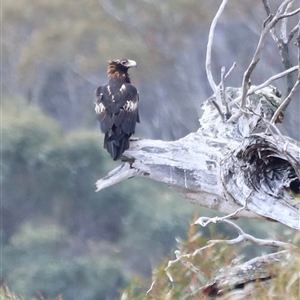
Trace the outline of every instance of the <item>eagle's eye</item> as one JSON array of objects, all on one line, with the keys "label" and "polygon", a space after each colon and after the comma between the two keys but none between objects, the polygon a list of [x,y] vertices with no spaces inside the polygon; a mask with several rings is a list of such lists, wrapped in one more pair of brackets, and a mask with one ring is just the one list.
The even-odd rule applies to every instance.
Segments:
[{"label": "eagle's eye", "polygon": [[123,65],[124,65],[128,62],[127,61],[126,59],[122,60],[119,62]]}]

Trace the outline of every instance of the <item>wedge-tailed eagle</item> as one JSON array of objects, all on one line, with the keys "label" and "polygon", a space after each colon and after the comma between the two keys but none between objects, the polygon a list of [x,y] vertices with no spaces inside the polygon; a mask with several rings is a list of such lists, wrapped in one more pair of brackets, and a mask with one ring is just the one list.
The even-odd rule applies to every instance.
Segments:
[{"label": "wedge-tailed eagle", "polygon": [[101,131],[105,134],[104,141],[104,147],[110,154],[114,161],[121,158],[123,152],[129,148],[129,139],[133,133],[134,135],[136,123],[140,121],[138,109],[139,97],[137,90],[131,83],[128,73],[128,69],[131,67],[136,67],[137,65],[136,61],[125,59],[117,59],[108,61],[108,82],[106,85],[98,87],[95,92],[96,99],[95,104],[95,109],[100,125]]}]

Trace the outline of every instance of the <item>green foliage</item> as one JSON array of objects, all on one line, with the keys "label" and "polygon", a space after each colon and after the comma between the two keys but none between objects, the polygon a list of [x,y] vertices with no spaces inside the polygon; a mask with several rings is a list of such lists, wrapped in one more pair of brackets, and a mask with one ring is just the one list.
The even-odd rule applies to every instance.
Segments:
[{"label": "green foliage", "polygon": [[24,219],[24,215],[28,214],[38,199],[44,196],[42,189],[39,188],[41,185],[40,171],[42,162],[45,162],[50,143],[58,137],[59,131],[57,124],[50,119],[44,116],[38,108],[34,107],[28,107],[23,101],[7,99],[3,102],[2,113],[3,117],[2,122],[2,145],[1,152],[2,158],[1,165],[2,171],[1,175],[2,193],[2,213],[3,211],[2,233],[4,237],[9,237],[15,229],[19,222]]},{"label": "green foliage", "polygon": [[[22,34],[29,41],[21,46],[19,69],[24,75],[24,80],[35,80],[38,75],[37,63],[52,64],[59,66],[65,66],[76,59],[79,69],[84,72],[94,72],[109,59],[116,57],[139,56],[142,52],[144,58],[149,57],[162,61],[164,57],[156,38],[151,41],[151,34],[160,35],[159,28],[162,33],[175,26],[177,30],[168,38],[170,46],[180,45],[181,37],[178,31],[183,34],[191,30],[191,25],[195,26],[199,17],[206,17],[198,2],[193,0],[186,3],[182,1],[173,1],[150,3],[135,1],[128,3],[120,1],[113,1],[109,4],[101,1],[91,0],[87,2],[77,1],[70,2],[59,0],[47,2],[36,0],[18,0],[13,3],[9,1],[3,4],[3,18],[8,32],[22,27],[25,31],[19,31],[8,38],[11,43]],[[177,22],[170,22],[169,15],[176,16]],[[135,26],[139,26],[141,30],[136,30]],[[149,63],[148,70],[153,66]]]},{"label": "green foliage", "polygon": [[[179,299],[185,299],[189,300],[196,299],[213,299],[204,294],[201,289],[220,272],[230,266],[235,266],[237,258],[243,251],[243,245],[237,246],[217,244],[212,247],[207,248],[197,252],[197,250],[206,246],[208,239],[201,236],[197,230],[195,225],[191,225],[188,232],[187,240],[180,240],[178,243],[178,249],[175,253],[182,256],[179,260],[176,256],[172,255],[161,264],[153,273],[152,284],[138,280],[132,282],[130,286],[123,291],[121,298],[123,300],[132,300],[151,299],[159,300],[170,299],[174,300]],[[299,296],[299,284],[300,280],[299,273],[299,252],[296,250],[291,252],[290,260],[288,264],[280,265],[270,271],[277,275],[272,278],[271,284],[266,285],[262,282],[257,284],[251,295],[251,299],[268,300],[273,300],[286,299],[297,300]],[[241,299],[243,298],[228,297],[223,299]],[[296,238],[299,245],[299,237]],[[239,263],[243,262],[240,259]]]},{"label": "green foliage", "polygon": [[[151,299],[155,300],[174,299],[211,299],[201,293],[200,288],[228,266],[235,265],[237,254],[243,250],[241,246],[237,248],[233,246],[223,245],[217,245],[200,251],[195,255],[186,256],[177,261],[173,255],[156,268],[153,274],[152,285],[140,277],[132,277],[131,285],[124,289],[120,297],[113,293],[113,285],[120,281],[122,287],[128,282],[126,274],[120,275],[120,268],[123,272],[120,256],[117,252],[113,254],[108,251],[107,245],[100,246],[92,243],[89,244],[89,259],[81,255],[71,262],[68,257],[69,253],[64,250],[59,261],[54,260],[54,255],[51,242],[56,241],[56,249],[60,249],[61,240],[64,239],[64,230],[49,225],[36,231],[34,224],[25,224],[13,241],[14,248],[9,250],[13,267],[12,269],[20,278],[10,286],[14,291],[20,285],[30,285],[30,289],[40,291],[39,295],[56,295],[63,290],[63,297],[58,299],[108,299],[134,300]],[[251,299],[267,300],[275,300],[286,299],[297,300],[299,295],[299,254],[297,250],[291,253],[291,259],[289,263],[272,269],[272,273],[277,275],[272,280],[271,284],[257,283],[251,295]],[[202,237],[196,229],[196,225],[190,225],[186,240],[180,240],[177,245],[181,255],[188,255],[207,245],[207,238]],[[36,257],[36,261],[32,260],[32,264],[20,269],[23,250],[29,246],[34,253],[36,247],[40,247],[42,241],[44,241],[47,251]],[[5,285],[0,291],[1,299],[26,299],[9,291]],[[102,284],[112,287],[111,294],[103,288]],[[46,262],[42,257],[48,251],[48,260]],[[21,252],[16,256],[20,258],[16,261],[14,255],[17,250]],[[68,243],[78,243],[78,241],[72,241],[68,240]],[[299,242],[299,238],[295,237],[295,243]],[[34,277],[33,284],[30,278]],[[40,300],[46,300],[42,296]],[[196,294],[192,295],[193,290]]]},{"label": "green foliage", "polygon": [[39,294],[49,297],[54,297],[62,293],[65,299],[105,299],[109,293],[115,294],[120,287],[124,287],[128,280],[126,270],[122,271],[122,259],[119,253],[111,251],[109,245],[104,243],[97,245],[89,241],[86,245],[76,237],[68,236],[65,229],[59,226],[53,224],[48,221],[48,223],[34,222],[36,223],[24,223],[11,240],[11,244],[5,248],[3,254],[6,260],[4,272],[9,274],[9,285],[13,290],[22,291],[26,296]]},{"label": "green foliage", "polygon": [[[81,1],[74,1],[70,2],[57,0],[48,2],[40,1],[17,0],[14,4],[10,2],[5,3],[3,9],[4,12],[3,17],[8,32],[21,27],[26,28],[28,31],[20,31],[9,38],[11,43],[20,36],[17,35],[19,34],[26,38],[28,42],[23,44],[20,50],[20,61],[18,65],[18,69],[22,75],[23,80],[28,84],[33,84],[39,74],[39,68],[41,61],[44,66],[65,68],[76,59],[77,67],[82,71],[94,72],[99,69],[99,64],[104,65],[109,58],[122,56],[127,53],[126,49],[132,51],[132,37],[123,38],[124,31],[123,27],[102,8],[98,1],[92,0],[85,3]],[[122,49],[120,52],[119,47],[110,48],[110,40],[113,36],[115,42],[122,40]]]},{"label": "green foliage", "polygon": [[[121,241],[126,246],[132,244],[137,253],[141,253],[144,247],[150,250],[148,254],[150,258],[159,257],[163,259],[175,245],[175,237],[181,237],[185,236],[185,232],[188,224],[187,222],[193,214],[200,209],[187,204],[174,193],[170,192],[168,188],[159,183],[152,182],[150,185],[148,179],[135,179],[129,186],[124,182],[124,189],[139,189],[139,193],[135,197],[134,208],[124,220],[124,229],[126,233],[131,238]],[[135,226],[140,232],[146,234],[132,235],[130,234]]]},{"label": "green foliage", "polygon": [[[15,291],[29,297],[34,296],[39,292],[46,297],[55,297],[61,293],[64,300],[75,299],[77,294],[82,299],[105,299],[111,294],[113,299],[117,299],[119,290],[127,285],[133,278],[138,284],[133,285],[124,292],[123,299],[134,299],[132,295],[141,294],[137,299],[143,299],[145,291],[150,285],[146,278],[150,276],[152,267],[165,258],[176,245],[175,238],[180,241],[179,248],[182,253],[190,253],[207,242],[206,236],[216,236],[218,231],[231,238],[232,234],[226,227],[210,227],[199,234],[193,226],[189,229],[187,242],[184,238],[188,220],[200,210],[195,205],[189,205],[161,184],[142,179],[129,180],[96,194],[94,183],[116,165],[102,148],[102,138],[100,133],[83,130],[63,133],[53,120],[43,115],[39,109],[20,100],[5,99],[3,105],[2,184],[3,188],[2,213],[3,262],[2,269],[3,280]],[[196,273],[185,264],[178,262],[171,266],[169,272],[175,280],[171,284],[165,272],[166,262],[154,272],[156,283],[149,295],[150,299],[164,299],[168,293],[175,299],[182,299],[191,285],[201,286],[211,278],[216,270],[228,264],[238,251],[233,251],[223,246],[202,252],[191,261],[202,272]],[[259,230],[249,228],[249,232],[262,238],[270,235],[270,226],[260,225]],[[259,250],[244,248],[242,252],[249,256],[257,255]]]},{"label": "green foliage", "polygon": [[111,161],[108,153],[102,149],[102,138],[100,132],[78,131],[63,133],[52,119],[43,115],[39,109],[20,100],[4,100],[3,111],[3,142],[2,152],[3,162],[2,182],[3,190],[2,213],[2,227],[3,255],[2,278],[13,290],[26,296],[35,296],[38,291],[46,297],[55,297],[61,293],[65,299],[74,299],[76,295],[80,295],[80,299],[105,299],[109,293],[118,294],[119,289],[123,287],[135,276],[150,276],[151,266],[161,260],[175,245],[175,237],[184,237],[188,221],[196,207],[187,205],[166,187],[146,180],[130,180],[95,194],[94,182],[118,164]]},{"label": "green foliage", "polygon": [[[229,264],[232,259],[236,257],[237,252],[230,249],[226,246],[220,245],[216,245],[216,247],[206,249],[197,255],[184,258],[183,259],[173,263],[167,268],[169,262],[166,260],[154,273],[153,280],[155,283],[148,295],[148,299],[167,299],[168,296],[171,299],[195,299],[194,296],[191,296],[192,292],[204,285],[212,278],[215,271],[220,268]],[[187,240],[180,241],[178,247],[181,255],[185,255],[193,253],[195,250],[207,245],[208,238],[203,237],[196,230],[196,225],[191,225],[189,229]],[[175,260],[177,258],[172,255],[171,260]]]},{"label": "green foliage", "polygon": [[5,162],[14,160],[13,163],[18,167],[24,167],[25,163],[31,166],[35,165],[38,159],[41,158],[47,149],[47,143],[55,139],[59,133],[58,125],[52,120],[48,118],[36,107],[30,107],[23,101],[19,99],[5,99],[2,108],[2,142],[3,140],[2,154]]},{"label": "green foliage", "polygon": [[[94,184],[98,177],[107,172],[109,166],[106,162],[107,155],[101,148],[101,134],[91,132],[76,132],[63,136],[52,119],[45,117],[36,107],[28,107],[23,103],[16,102],[14,107],[4,108],[5,117],[3,121],[3,146],[2,150],[3,164],[2,180],[4,200],[3,209],[7,212],[7,216],[12,216],[8,219],[6,234],[10,234],[14,227],[12,223],[14,218],[22,219],[26,218],[32,209],[41,214],[49,213],[62,224],[69,224],[70,230],[76,233],[83,224],[94,223],[90,231],[94,232],[98,231],[97,235],[101,238],[106,234],[108,238],[116,238],[121,230],[121,221],[120,214],[126,214],[130,206],[130,197],[116,190],[109,192],[105,191],[100,197],[95,192]],[[94,234],[86,232],[81,234],[87,237]]]},{"label": "green foliage", "polygon": [[0,300],[34,300],[32,299],[27,298],[25,299],[24,297],[17,294],[13,292],[5,285],[4,285],[0,287]]},{"label": "green foliage", "polygon": [[[3,1],[2,13],[3,23],[2,55],[3,67],[3,87],[39,104],[48,113],[55,117],[65,129],[94,126],[93,101],[93,93],[96,85],[105,83],[107,59],[127,57],[138,61],[139,67],[132,74],[132,80],[140,92],[141,98],[141,119],[144,125],[139,128],[137,133],[144,136],[167,139],[179,138],[191,131],[196,131],[199,125],[198,118],[201,113],[200,104],[210,95],[211,90],[207,83],[204,61],[209,24],[217,10],[216,3],[209,1],[190,0],[144,1],[101,0],[77,1],[56,0],[52,1],[30,0]],[[223,65],[228,69],[235,60],[238,65],[228,80],[229,85],[239,85],[257,41],[256,31],[260,29],[266,16],[261,5],[253,5],[252,2],[232,0],[228,4],[217,28],[214,42],[212,70],[216,77]],[[280,70],[282,62],[274,60],[261,60],[257,67],[255,78],[257,84]],[[277,51],[275,43],[267,43],[264,52],[267,58],[272,57]],[[285,119],[294,128],[299,119],[297,113],[293,113]],[[290,47],[291,60],[296,59],[296,47]],[[274,0],[271,8],[273,13],[280,0]],[[173,122],[166,122],[166,117],[171,112]],[[294,129],[289,132],[299,138]],[[294,112],[298,111],[298,107],[294,106]]]}]

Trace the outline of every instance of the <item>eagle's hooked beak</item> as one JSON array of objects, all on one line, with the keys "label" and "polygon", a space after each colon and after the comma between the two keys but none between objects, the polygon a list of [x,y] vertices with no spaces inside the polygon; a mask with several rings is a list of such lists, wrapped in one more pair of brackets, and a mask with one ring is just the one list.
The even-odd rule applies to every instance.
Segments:
[{"label": "eagle's hooked beak", "polygon": [[133,60],[127,60],[126,65],[126,67],[130,68],[131,67],[137,67],[137,63]]}]

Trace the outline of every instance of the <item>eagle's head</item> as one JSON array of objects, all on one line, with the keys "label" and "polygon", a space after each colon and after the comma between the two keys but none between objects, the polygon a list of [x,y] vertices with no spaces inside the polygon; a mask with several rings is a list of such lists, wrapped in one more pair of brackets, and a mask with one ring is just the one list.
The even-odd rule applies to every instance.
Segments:
[{"label": "eagle's head", "polygon": [[108,63],[108,71],[107,71],[109,79],[121,79],[127,81],[125,82],[130,82],[128,74],[128,69],[132,67],[136,67],[137,65],[137,63],[135,61],[127,59],[113,59],[115,60],[110,60]]}]

